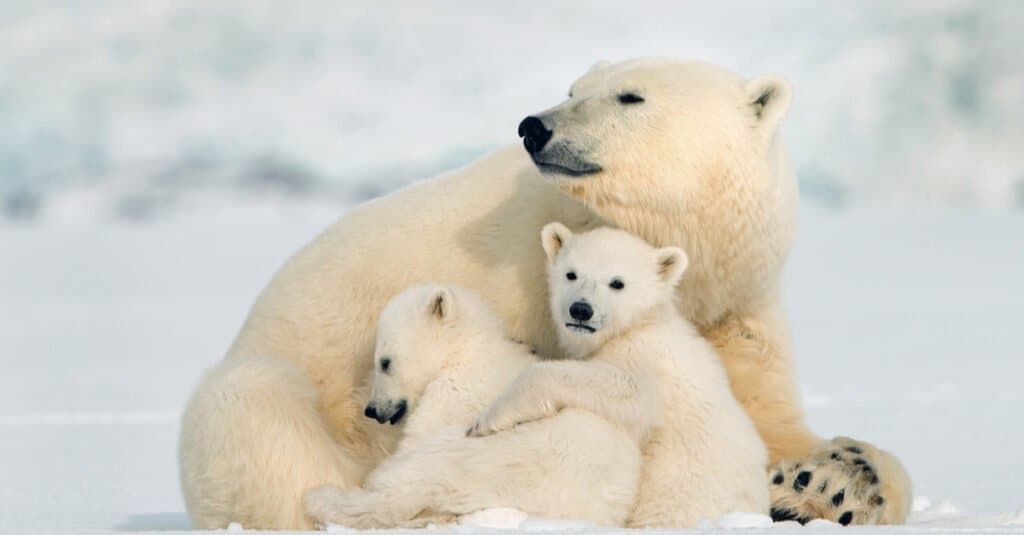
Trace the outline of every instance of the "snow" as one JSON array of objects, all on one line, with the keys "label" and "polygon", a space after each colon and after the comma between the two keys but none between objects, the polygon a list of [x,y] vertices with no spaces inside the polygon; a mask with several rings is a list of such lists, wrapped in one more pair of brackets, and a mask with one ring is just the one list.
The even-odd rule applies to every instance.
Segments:
[{"label": "snow", "polygon": [[716,519],[706,519],[701,521],[697,527],[701,529],[715,528],[732,529],[767,528],[774,526],[771,516],[745,512],[732,512],[727,513]]},{"label": "snow", "polygon": [[[319,232],[331,218],[312,217],[287,223],[246,224],[179,221],[139,225],[31,226],[0,229],[0,336],[3,373],[0,380],[0,533],[36,530],[120,530],[187,529],[174,463],[179,412],[202,370],[220,359],[255,296],[286,256]],[[903,212],[877,209],[826,211],[808,204],[787,277],[787,303],[795,336],[799,375],[813,428],[825,435],[846,434],[875,442],[899,454],[913,475],[917,496],[911,534],[962,529],[981,534],[1024,530],[1024,428],[1020,424],[1024,401],[1019,299],[1024,295],[1024,215],[956,209],[917,208]],[[490,512],[491,518],[452,531],[515,525],[521,530],[582,528]],[[757,530],[763,519],[738,516],[718,520],[708,531],[742,527]],[[796,527],[772,527],[772,533],[805,533],[830,526]]]}]

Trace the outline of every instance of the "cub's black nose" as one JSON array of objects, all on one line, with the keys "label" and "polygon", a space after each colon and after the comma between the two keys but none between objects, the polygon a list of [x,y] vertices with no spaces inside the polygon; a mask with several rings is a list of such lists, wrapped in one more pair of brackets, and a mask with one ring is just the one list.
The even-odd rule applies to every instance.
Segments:
[{"label": "cub's black nose", "polygon": [[587,321],[593,317],[593,309],[589,304],[582,302],[573,302],[569,310],[571,318],[581,322]]},{"label": "cub's black nose", "polygon": [[407,400],[401,400],[398,404],[393,415],[389,419],[390,424],[393,425],[397,424],[404,416],[407,410]]},{"label": "cub's black nose", "polygon": [[541,120],[533,116],[528,116],[518,125],[518,135],[523,138],[524,146],[528,153],[533,155],[541,151],[553,135],[553,131],[547,129]]},{"label": "cub's black nose", "polygon": [[367,405],[364,410],[364,416],[369,417],[367,418],[377,419],[377,413],[375,408],[371,405]]}]

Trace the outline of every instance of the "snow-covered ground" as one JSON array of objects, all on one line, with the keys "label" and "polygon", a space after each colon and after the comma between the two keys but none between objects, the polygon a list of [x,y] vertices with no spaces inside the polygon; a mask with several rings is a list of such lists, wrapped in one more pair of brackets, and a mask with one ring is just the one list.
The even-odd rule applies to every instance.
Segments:
[{"label": "snow-covered ground", "polygon": [[[321,215],[298,221],[260,224],[165,223],[67,228],[46,225],[0,229],[0,488],[0,534],[45,529],[149,530],[188,528],[176,477],[175,450],[179,411],[202,369],[219,360],[257,292],[285,257],[320,230],[329,219]],[[811,423],[822,435],[847,434],[879,443],[900,455],[913,475],[923,511],[915,516],[915,531],[988,528],[991,533],[1024,530],[1024,365],[1020,300],[1024,295],[1024,215],[945,209],[825,211],[805,205],[802,229],[788,273],[787,300],[793,323],[800,373]]]}]

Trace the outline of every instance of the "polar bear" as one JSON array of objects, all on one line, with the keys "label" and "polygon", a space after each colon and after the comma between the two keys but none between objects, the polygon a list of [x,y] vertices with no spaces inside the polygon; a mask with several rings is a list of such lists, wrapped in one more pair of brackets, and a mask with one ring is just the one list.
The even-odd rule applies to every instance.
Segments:
[{"label": "polar bear", "polygon": [[[804,423],[781,297],[782,272],[796,226],[798,189],[778,132],[791,100],[788,84],[773,75],[746,79],[711,64],[673,59],[647,58],[596,66],[573,83],[567,100],[521,121],[522,146],[501,149],[460,170],[421,182],[354,208],[286,262],[258,297],[226,357],[203,377],[184,411],[179,446],[180,476],[185,502],[195,528],[222,528],[234,520],[253,528],[302,529],[314,525],[302,510],[301,497],[308,488],[329,483],[352,489],[394,449],[400,431],[362,416],[372,381],[374,322],[389,299],[409,286],[444,280],[484,295],[504,320],[511,334],[552,358],[562,357],[547,306],[543,253],[536,246],[536,237],[545,224],[558,219],[576,232],[611,224],[658,246],[679,246],[695,257],[677,289],[679,309],[715,347],[727,370],[733,392],[756,424],[783,479],[771,488],[776,501],[794,507],[797,518],[846,513],[830,506],[808,510],[800,481],[823,479],[828,473],[855,469],[852,455],[817,458],[818,453],[845,446],[817,438]],[[910,482],[896,458],[867,444],[857,443],[879,480],[846,492],[846,501],[883,522],[901,522],[909,510]],[[884,495],[883,506],[872,506],[868,496]]]},{"label": "polar bear", "polygon": [[479,418],[470,432],[474,436],[500,436],[517,423],[532,422],[572,409],[589,411],[627,428],[643,448],[644,466],[637,499],[628,526],[670,528],[693,527],[702,519],[714,519],[728,512],[769,513],[766,448],[748,415],[732,395],[726,373],[712,346],[683,318],[674,304],[674,288],[687,267],[687,256],[681,249],[671,246],[657,249],[621,230],[602,228],[579,234],[556,222],[544,227],[542,241],[548,259],[550,306],[566,360],[542,362],[527,369]]},{"label": "polar bear", "polygon": [[466,431],[481,411],[524,370],[538,361],[526,345],[506,339],[501,319],[475,293],[457,287],[431,285],[410,288],[394,298],[380,315],[374,362],[374,379],[366,414],[380,422],[404,426],[396,453],[382,462],[365,480],[361,489],[345,490],[331,484],[308,491],[304,502],[311,517],[323,524],[337,524],[360,529],[421,526],[428,522],[496,507],[512,507],[537,516],[586,520],[599,526],[622,527],[634,505],[641,468],[640,447],[627,431],[589,412],[569,409],[549,419],[532,422],[483,439],[467,438]]}]

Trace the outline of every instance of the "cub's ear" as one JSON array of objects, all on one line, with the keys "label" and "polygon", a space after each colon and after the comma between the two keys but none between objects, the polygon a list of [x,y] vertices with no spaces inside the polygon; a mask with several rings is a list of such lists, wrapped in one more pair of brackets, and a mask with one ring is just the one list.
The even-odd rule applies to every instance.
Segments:
[{"label": "cub's ear", "polygon": [[557,254],[573,235],[572,231],[560,222],[553,222],[548,224],[542,229],[541,236],[542,245],[548,258],[549,262],[553,262]]},{"label": "cub's ear", "polygon": [[656,261],[657,274],[662,281],[667,282],[674,287],[680,280],[688,265],[688,258],[685,252],[681,248],[675,247],[666,247],[657,250],[655,255]]},{"label": "cub's ear", "polygon": [[786,114],[790,105],[791,95],[791,90],[787,81],[779,76],[767,75],[748,81],[746,85],[746,96],[748,105],[757,122],[758,128],[764,135],[766,139],[770,139],[774,134],[779,124]]},{"label": "cub's ear", "polygon": [[431,292],[426,304],[426,312],[433,319],[445,321],[451,320],[454,316],[455,312],[455,300],[454,293],[450,288],[444,287],[438,287]]}]

